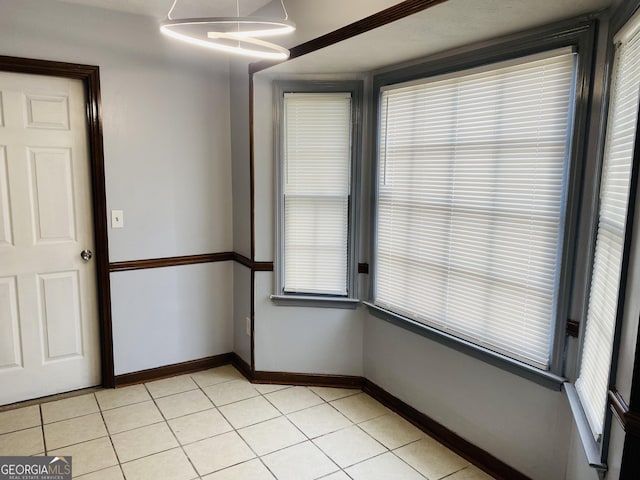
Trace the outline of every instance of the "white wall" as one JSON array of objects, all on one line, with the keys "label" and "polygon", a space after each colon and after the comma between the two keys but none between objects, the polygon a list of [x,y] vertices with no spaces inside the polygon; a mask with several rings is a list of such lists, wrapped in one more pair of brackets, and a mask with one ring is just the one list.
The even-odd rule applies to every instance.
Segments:
[{"label": "white wall", "polygon": [[106,179],[108,208],[124,209],[125,229],[109,230],[110,258],[114,261],[230,251],[233,247],[228,80],[224,74],[188,71],[170,64],[164,65],[135,66],[127,65],[101,69],[104,86],[103,90]]},{"label": "white wall", "polygon": [[[576,425],[572,426],[571,440],[567,462],[567,469],[566,480],[601,480],[597,471],[589,466],[577,429]],[[620,476],[625,437],[625,432],[620,423],[614,417],[611,426],[611,436],[609,442],[607,465],[606,480],[618,480]]]},{"label": "white wall", "polygon": [[247,334],[247,327],[246,318],[251,319],[251,270],[245,266],[235,262],[234,267],[233,288],[233,345],[231,350],[235,353],[249,365],[251,365],[251,339],[250,334]]},{"label": "white wall", "polygon": [[363,322],[364,310],[360,308],[355,310],[345,309],[299,307],[275,305],[269,297],[273,292],[273,274],[269,272],[257,272],[255,284],[255,360],[256,370],[265,371],[362,376],[363,344]]},{"label": "white wall", "polygon": [[229,262],[214,263],[113,273],[111,277],[112,297],[121,301],[113,301],[114,362],[116,375],[207,357],[211,355],[231,352],[233,348],[232,303],[228,300],[233,297],[233,264]]},{"label": "white wall", "polygon": [[263,74],[255,74],[253,82],[253,115],[254,127],[253,131],[254,143],[254,174],[255,212],[254,216],[255,234],[255,261],[275,261],[274,228],[276,219],[274,208],[275,197],[274,148],[274,120],[272,78]]},{"label": "white wall", "polygon": [[[626,434],[620,423],[614,418],[612,422],[612,427],[607,462],[608,469],[606,475],[606,480],[616,480],[620,479],[625,438]],[[576,480],[583,480],[583,477],[577,477]],[[584,477],[587,480],[590,477]],[[566,477],[569,479],[572,477]]]},{"label": "white wall", "polygon": [[[233,214],[233,251],[251,259],[251,204],[250,165],[250,139],[249,102],[250,96],[249,87],[248,62],[241,60],[233,60],[230,65],[231,130]],[[233,351],[241,357],[247,364],[251,366],[251,337],[246,332],[246,319],[251,317],[251,283],[252,279],[250,268],[237,263],[234,267],[234,299],[233,320],[234,338]]]},{"label": "white wall", "polygon": [[566,479],[569,480],[599,480],[598,472],[589,466],[588,462],[579,434],[576,426],[572,423],[571,428],[571,438],[568,451]]},{"label": "white wall", "polygon": [[250,181],[250,128],[249,113],[250,93],[248,69],[248,63],[241,60],[235,60],[231,62],[230,75],[231,123],[231,140],[233,185],[233,229],[234,251],[250,258],[251,254],[251,220]]},{"label": "white wall", "polygon": [[535,480],[559,480],[564,478],[567,450],[570,438],[570,413],[564,393],[547,389],[527,380],[369,315],[365,323],[364,364],[365,377],[472,443],[480,447]]},{"label": "white wall", "polygon": [[[0,0],[0,54],[4,55],[98,65],[100,69],[107,199],[108,209],[124,209],[125,229],[109,230],[110,262],[229,251],[233,248],[228,64],[225,56],[199,52],[166,39],[158,32],[156,19],[45,0]],[[125,373],[229,352],[232,347],[231,319],[233,271],[229,264],[189,268],[181,267],[141,272],[124,272],[111,275],[116,373]],[[211,339],[205,345],[195,339]]]}]

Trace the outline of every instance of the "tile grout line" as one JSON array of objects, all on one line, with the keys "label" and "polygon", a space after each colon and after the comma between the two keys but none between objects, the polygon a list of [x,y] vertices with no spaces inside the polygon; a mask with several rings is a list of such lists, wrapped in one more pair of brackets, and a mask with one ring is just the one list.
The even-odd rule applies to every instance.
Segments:
[{"label": "tile grout line", "polygon": [[[278,411],[281,412],[283,417],[292,424],[297,429],[298,429],[307,440],[294,445],[299,445],[308,441],[310,443],[322,453],[329,461],[335,465],[339,469],[336,471],[344,471],[326,452],[316,445],[314,441],[310,438],[303,432],[289,419],[287,415],[302,411],[308,408],[312,408],[323,404],[314,405],[298,410],[287,413],[289,414],[284,413],[271,401],[265,396],[269,394],[276,393],[287,389],[279,390],[265,394],[260,393],[265,399],[268,402]],[[311,390],[310,387],[304,386],[301,387],[310,391],[321,399],[324,404],[328,403],[321,397]],[[291,446],[279,450],[277,451],[281,451],[291,447]],[[335,474],[337,472],[332,472],[326,476]],[[273,476],[277,478],[274,472],[270,472],[274,475]],[[269,454],[276,453],[275,451]],[[290,386],[293,388],[296,386]]]},{"label": "tile grout line", "polygon": [[101,387],[88,387],[82,389],[50,395],[43,397],[11,403],[4,405],[0,405],[0,413],[13,411],[34,406],[39,406],[63,400],[66,400],[94,393],[103,390]]},{"label": "tile grout line", "polygon": [[[274,418],[265,420],[239,429],[233,426],[233,425],[229,420],[219,409],[218,405],[215,405],[208,395],[204,391],[202,387],[190,376],[188,377],[197,384],[197,389],[187,390],[183,392],[179,392],[169,395],[162,396],[157,398],[153,396],[145,384],[144,383],[145,388],[149,394],[156,407],[159,411],[164,420],[167,425],[171,431],[178,444],[181,448],[185,455],[192,465],[197,474],[199,472],[192,463],[190,458],[184,449],[184,447],[179,441],[170,425],[168,420],[165,415],[162,411],[156,401],[160,398],[167,398],[171,396],[178,395],[192,391],[200,390],[212,403],[213,409],[217,410],[221,415],[229,424],[234,432],[238,435],[252,452],[255,456],[254,459],[258,459],[265,467],[269,472],[273,474],[273,473],[265,463],[262,459],[262,456],[258,455],[256,451],[246,442],[240,433],[239,430],[261,424],[277,418],[283,418],[292,425],[295,429],[301,433],[305,440],[292,445],[287,446],[269,453],[269,454],[274,453],[299,444],[304,443],[308,441],[312,443],[317,447],[313,441],[313,439],[307,436],[304,432],[300,431],[296,425],[292,423],[285,413],[281,410],[266,397],[269,393],[274,393],[276,392],[262,393],[256,389],[257,393],[256,397],[250,397],[248,399],[253,398],[261,396],[281,414],[279,416]],[[328,402],[318,395],[318,396],[322,401],[322,403],[303,408],[299,410],[296,410],[289,413],[295,413],[310,408],[324,404],[327,404]],[[253,460],[251,459],[234,465],[230,465],[224,468],[226,469]],[[246,399],[242,399],[224,405],[229,405],[240,402]],[[179,418],[200,412],[191,412],[193,413],[186,414],[175,418]],[[229,380],[214,385],[221,385],[225,383],[228,383],[233,380]],[[149,456],[154,455],[161,452],[157,452],[140,458],[145,458]],[[213,438],[222,434],[218,434],[207,438]],[[340,471],[344,471],[337,465],[336,466]],[[327,456],[325,452],[320,449],[325,456]],[[282,391],[288,389],[286,388],[277,391]],[[335,464],[331,458],[327,457],[331,461]],[[127,431],[131,431],[136,429],[126,430]],[[158,422],[154,424],[162,423],[163,422]],[[354,426],[353,421],[351,426]],[[136,428],[144,428],[145,426],[141,427]],[[122,431],[117,433],[123,433]],[[115,451],[115,445],[114,448]]]},{"label": "tile grout line", "polygon": [[[180,442],[168,421],[156,401],[157,399],[164,398],[193,391],[200,391],[211,403],[213,408],[196,412],[192,412],[175,418],[181,418],[204,411],[212,410],[216,410],[229,425],[232,429],[242,440],[246,444],[233,425],[209,396],[204,392],[204,388],[211,386],[220,385],[236,380],[234,379],[230,379],[203,387],[193,378],[192,374],[186,374],[196,385],[196,389],[186,390],[181,392],[177,392],[170,395],[165,395],[157,398],[153,396],[148,388],[146,383],[143,384],[150,396],[154,404],[160,413],[183,453],[196,473],[198,479],[201,479],[202,477],[192,460],[187,453],[184,447],[195,443],[222,435],[231,432],[226,432],[209,437],[184,445]],[[256,458],[260,458],[249,445],[246,446],[252,451]],[[144,458],[169,450],[165,450],[162,452],[158,452],[140,458]],[[241,462],[237,464],[225,467],[225,469],[237,465],[247,462]],[[205,475],[209,475],[216,472],[210,472]],[[231,402],[230,404],[239,402]]]},{"label": "tile grout line", "polygon": [[42,434],[43,443],[43,447],[45,455],[48,455],[48,451],[46,441],[46,439],[44,427],[45,427],[42,410],[42,404],[38,404],[38,408],[40,419]]},{"label": "tile grout line", "polygon": [[[102,409],[97,397],[94,392],[95,400],[99,410],[101,417],[106,429],[107,433],[107,437],[113,450],[117,462],[117,466],[122,474],[122,479],[126,479],[118,453],[113,442],[112,434],[109,429],[106,421],[104,417],[104,410]],[[101,471],[100,469],[95,471]],[[111,468],[110,466],[106,468]]]},{"label": "tile grout line", "polygon": [[[394,414],[394,412],[389,411],[360,422],[356,422],[352,420],[337,408],[332,402],[333,402],[365,392],[360,391],[353,394],[337,398],[330,401],[326,400],[316,393],[322,400],[342,416],[349,421],[351,425],[315,437],[311,438],[302,432],[318,449],[334,463],[337,463],[314,441],[320,438],[354,427],[358,428],[362,432],[382,447],[386,451],[365,459],[343,468],[336,464],[341,471],[350,478],[352,478],[346,471],[347,468],[351,468],[355,466],[366,462],[374,458],[390,453],[404,464],[414,471],[422,478],[427,478],[395,454],[393,450],[385,445],[362,428],[361,425],[365,423],[385,416]],[[421,440],[421,438],[396,447],[398,449]],[[321,405],[321,404],[295,411],[290,413],[295,413]],[[320,478],[326,478],[332,474]],[[452,475],[459,471],[449,474]]]},{"label": "tile grout line", "polygon": [[[238,430],[232,423],[224,414],[218,407],[212,399],[203,391],[203,392],[210,400],[214,405],[214,407],[218,410],[220,414],[231,427],[233,429],[232,431],[236,433],[252,452],[254,453],[255,457],[265,468],[273,477],[277,479],[275,473],[271,471],[271,470],[262,459],[262,457],[255,452],[253,448],[246,441],[239,432]],[[252,387],[258,392],[258,396],[263,396],[264,398],[264,395],[249,382]],[[266,420],[264,421],[253,425],[255,425],[269,421],[270,420]],[[251,461],[252,459],[241,463],[236,465],[238,465]],[[233,402],[228,405],[231,405],[232,403],[236,403],[238,402]],[[257,398],[255,397],[249,397],[252,398]],[[226,382],[220,382],[222,383],[220,384],[224,383]],[[243,427],[243,428],[247,428],[248,426],[247,427]],[[242,401],[244,400],[240,400],[238,401]],[[229,468],[231,467],[227,467],[225,468]],[[224,470],[223,468],[221,471]]]},{"label": "tile grout line", "polygon": [[[258,455],[251,445],[244,439],[238,430],[233,425],[224,415],[221,411],[220,413],[231,426],[233,430],[243,442],[252,452],[255,456],[254,458],[229,467],[224,467],[226,468],[218,471],[222,471],[228,468],[250,462],[256,458],[275,479],[276,477],[274,472],[272,472],[262,459],[262,456]],[[266,420],[259,423],[264,423],[270,420]],[[242,428],[248,428],[248,426]]]},{"label": "tile grout line", "polygon": [[[273,477],[278,478],[262,458],[308,442],[320,451],[326,459],[336,466],[337,470],[319,478],[327,478],[341,471],[347,478],[354,478],[346,472],[346,468],[351,468],[386,454],[390,453],[422,478],[426,478],[423,474],[397,455],[396,451],[420,441],[426,437],[433,438],[423,432],[423,437],[398,446],[393,449],[388,447],[375,437],[364,429],[362,425],[370,421],[375,420],[395,413],[390,410],[357,423],[336,407],[333,403],[347,398],[362,394],[375,400],[363,391],[355,390],[343,396],[329,400],[317,393],[309,386],[298,386],[321,399],[320,403],[299,408],[286,413],[271,400],[269,395],[275,398],[273,394],[295,388],[295,386],[288,385],[276,390],[262,392],[253,384],[243,378],[228,378],[215,384],[203,386],[194,378],[194,373],[183,375],[195,384],[194,388],[165,395],[155,398],[147,385],[154,382],[143,383],[142,386],[149,399],[134,402],[107,409],[102,408],[98,399],[97,392],[87,392],[96,404],[98,408],[97,412],[62,419],[45,425],[43,409],[43,403],[37,404],[40,421],[40,427],[45,455],[49,454],[45,432],[45,426],[90,416],[99,413],[120,471],[125,479],[123,464],[117,451],[113,439],[114,435],[164,423],[168,428],[181,451],[188,461],[196,475],[189,480],[202,480],[205,476],[223,471],[257,459]],[[169,421],[190,416],[210,410],[216,411],[254,456],[253,458],[201,475],[184,448],[189,445],[228,433],[224,432],[185,444],[181,443]],[[363,433],[385,450],[380,453],[343,468],[316,443],[318,439],[356,426],[360,433]],[[278,419],[282,419],[297,432],[301,435],[301,440],[260,456],[241,434],[241,430],[245,430]],[[140,404],[145,402],[151,402],[160,414],[161,420],[150,424],[133,428],[112,434],[107,427],[105,412]],[[328,404],[332,411],[340,415],[348,421],[349,425],[338,429],[312,438],[303,431],[288,416]],[[219,408],[260,397],[270,406],[279,414],[278,416],[237,428]],[[186,413],[169,420],[158,404],[161,399],[197,391],[201,393],[211,404],[211,408]],[[242,398],[220,406],[216,405],[212,398],[205,392],[205,388],[232,382],[238,380],[249,383],[257,394],[253,397]],[[131,462],[176,449],[176,446],[129,461]],[[470,464],[439,478],[443,480],[469,468]],[[101,439],[103,436],[60,447],[62,449]],[[117,465],[113,465],[82,474],[91,474],[112,468]],[[30,427],[7,433],[13,433],[31,428]],[[282,408],[288,408],[285,401]]]},{"label": "tile grout line", "polygon": [[[161,410],[156,401],[156,399],[148,388],[147,383],[143,383],[144,387],[150,396],[156,408],[164,420],[164,422],[178,445],[183,454],[188,461],[196,475],[197,476],[189,480],[193,480],[200,479],[201,475],[182,445],[165,416],[164,412]],[[146,456],[147,457],[168,451],[173,450],[174,446],[173,448],[159,452],[156,452],[150,455]],[[189,378],[197,386],[196,390],[200,389],[199,385],[192,378],[189,374]],[[185,392],[180,392],[175,394],[185,393],[192,390],[188,390]],[[164,398],[172,395],[166,395],[168,396],[158,398]],[[135,461],[139,459],[135,459],[131,461]]]},{"label": "tile grout line", "polygon": [[[339,464],[338,467],[346,473],[346,469],[365,462],[372,459],[390,452],[388,448],[376,439],[360,428],[358,424],[353,423],[352,426],[348,427],[317,437],[316,436],[316,440],[325,436],[342,431],[353,427],[357,428],[365,434],[365,435],[373,440],[385,449],[385,451],[379,454],[367,458],[348,466],[343,468]],[[323,450],[321,446],[312,441],[316,447],[322,451],[327,457],[331,458],[328,453]],[[335,462],[337,466],[337,462],[333,461]]]},{"label": "tile grout line", "polygon": [[[235,379],[230,379],[220,382],[212,384],[213,385],[201,386],[200,384],[197,380],[193,378],[193,374],[191,374],[189,375],[192,381],[196,384],[198,388],[203,394],[211,403],[213,407],[213,410],[217,411],[220,415],[228,424],[232,429],[232,431],[239,435],[241,439],[242,438],[237,432],[235,428],[229,420],[223,413],[215,403],[204,390],[204,388],[206,388],[217,385],[221,385],[225,383],[229,383]],[[184,446],[180,443],[179,439],[178,442],[183,448],[185,455],[189,461],[192,465],[194,469],[199,476],[197,477],[201,480],[202,480],[203,476],[199,474],[198,470],[197,470],[193,464],[191,459],[184,449]],[[191,445],[196,443],[200,441],[206,440],[210,438],[213,438],[217,436],[222,435],[225,433],[229,433],[230,432],[226,432],[216,435],[192,442],[186,445]],[[255,453],[252,448],[247,444],[248,448],[257,456],[254,458],[260,458],[260,457],[256,455],[256,451]],[[235,465],[240,465],[248,462],[253,460],[255,459],[251,459],[244,462]],[[206,476],[210,475],[216,472],[216,471],[206,474]],[[184,415],[183,417],[186,416],[194,414],[192,413],[190,414]],[[227,467],[224,468],[229,468],[233,466],[231,466]],[[225,469],[223,469],[222,469],[218,471],[221,471]],[[170,428],[172,427],[169,424]],[[234,370],[236,370],[234,366]],[[195,412],[193,413],[197,413],[199,412]],[[177,418],[181,418],[181,417],[177,417]]]},{"label": "tile grout line", "polygon": [[[292,388],[290,385],[289,388],[285,388],[266,393],[264,394],[257,389],[256,389],[261,396],[278,411],[281,412],[281,416],[288,422],[298,431],[301,433],[306,440],[292,445],[287,446],[264,455],[265,456],[284,450],[293,446],[299,445],[308,442],[312,442],[311,438],[310,438],[302,431],[288,418],[287,414],[283,413],[265,396],[270,393],[274,393]],[[277,479],[276,473],[272,471],[262,458],[262,456],[258,457],[265,468],[269,471],[273,477]]]},{"label": "tile grout line", "polygon": [[[204,390],[205,387],[200,386],[200,385],[190,374],[190,377],[198,387],[198,388],[202,393],[211,403],[213,407],[221,416],[231,427],[233,432],[239,435],[231,423],[224,415],[220,410],[213,400],[208,396]],[[183,446],[183,450],[190,463],[192,464],[194,469],[199,476],[199,478],[202,478],[198,470],[193,463]],[[220,385],[233,381],[232,379],[225,381],[215,384],[209,386]],[[225,434],[223,433],[217,435],[193,442],[191,444],[221,435]],[[215,471],[206,474],[205,476],[215,473]],[[251,450],[255,454],[249,445],[247,445]],[[224,468],[230,468],[230,466]],[[243,461],[239,464],[244,463]],[[181,443],[178,441],[179,445]],[[224,432],[229,433],[231,432]]]},{"label": "tile grout line", "polygon": [[[136,461],[145,458],[152,456],[158,453],[163,453],[170,450],[177,448],[178,447],[173,447],[169,449],[163,450],[142,456],[125,462],[121,462],[115,448],[112,437],[117,435],[130,432],[155,425],[159,425],[165,422],[171,431],[170,427],[167,421],[163,418],[162,420],[143,425],[125,430],[108,434],[109,437],[114,448],[114,451],[118,460],[118,463],[124,475],[124,470],[122,469],[122,465]],[[151,400],[145,400],[141,402],[135,402],[131,404],[125,405],[120,406],[115,408],[104,410],[107,411],[111,411],[120,408],[124,408],[129,406],[152,401],[154,400],[150,394]],[[154,406],[159,409],[154,401]],[[165,398],[164,396],[159,398]]]},{"label": "tile grout line", "polygon": [[[310,391],[321,399],[322,403],[305,407],[300,409],[285,413],[270,400],[267,395],[285,390],[283,389],[267,393],[257,392],[262,396],[290,423],[308,440],[275,450],[264,455],[269,455],[306,442],[308,441],[322,452],[322,454],[338,468],[338,471],[342,472],[350,478],[345,469],[341,467],[314,441],[318,439],[353,427],[357,428],[364,434],[382,447],[385,451],[381,453],[365,459],[348,466],[349,468],[382,455],[393,452],[378,440],[360,427],[361,424],[384,416],[389,415],[394,412],[386,412],[381,414],[357,423],[352,420],[331,403],[349,397],[364,393],[360,390],[354,391],[355,392],[332,400],[327,400],[307,386],[300,386]],[[288,415],[304,411],[322,405],[328,405],[335,411],[346,419],[351,425],[311,438],[303,432],[289,419]],[[267,422],[271,419],[242,428],[248,428],[252,426]],[[334,472],[320,478],[325,478],[336,473]],[[399,460],[406,464],[401,458]],[[423,475],[416,471],[421,477]],[[407,445],[414,442],[410,442],[405,445]],[[415,469],[407,464],[410,468]]]},{"label": "tile grout line", "polygon": [[[71,420],[79,419],[80,418],[87,417],[91,415],[94,415],[100,412],[93,412],[85,414],[84,414],[68,417],[70,418],[64,418],[59,420],[48,422],[47,421],[46,425],[52,425],[60,423]],[[43,425],[45,425],[43,418],[42,419]]]},{"label": "tile grout line", "polygon": [[[97,440],[102,438],[111,437],[105,423],[105,429],[108,434],[101,436],[93,438],[86,439],[76,443],[67,444],[54,448],[50,450],[58,450],[79,445]],[[80,417],[74,417],[67,420],[72,420],[85,417],[89,415],[85,415]],[[102,412],[96,412],[90,415],[100,414]],[[46,425],[52,425],[55,423],[61,423],[59,422],[54,422]]]},{"label": "tile grout line", "polygon": [[[245,463],[252,460],[261,458],[246,442],[238,432],[238,431],[211,398],[204,392],[204,388],[207,388],[211,386],[221,385],[227,383],[237,380],[238,379],[230,379],[210,385],[202,386],[191,376],[194,374],[186,374],[197,386],[197,388],[160,397],[156,397],[159,399],[198,390],[202,392],[211,403],[213,408],[203,410],[182,415],[171,419],[180,418],[210,410],[216,410],[229,425],[234,433],[236,433],[252,452],[255,456],[254,458],[232,465],[230,465],[220,470],[208,473],[205,475],[209,475],[225,469]],[[180,442],[161,409],[157,404],[156,400],[146,386],[148,384],[143,384],[149,393],[154,403],[160,412],[171,432],[187,458],[200,478],[201,476],[184,448],[186,446],[194,444],[208,439],[217,437],[231,432],[225,432],[201,439],[184,445]],[[241,399],[221,406],[230,405],[248,399]],[[260,391],[256,397],[248,397],[251,398],[255,398],[260,395]],[[152,455],[150,455],[140,458],[145,458]],[[258,422],[263,423],[267,421],[266,419],[264,422]],[[162,423],[161,421],[156,423]],[[143,428],[142,426],[137,428]]]},{"label": "tile grout line", "polygon": [[[322,400],[322,403],[317,404],[287,413],[285,413],[272,402],[267,396],[271,394],[294,388],[296,386],[290,386],[270,392],[263,393],[259,390],[250,382],[246,380],[256,391],[258,395],[254,397],[250,397],[232,402],[221,406],[230,405],[254,398],[261,397],[279,413],[279,417],[268,419],[249,425],[237,429],[224,414],[220,411],[221,415],[226,419],[236,433],[251,450],[270,473],[276,478],[275,472],[272,471],[264,461],[263,457],[282,451],[288,448],[308,442],[318,448],[323,455],[338,468],[338,471],[343,471],[324,451],[315,445],[312,439],[299,429],[288,417],[287,415],[328,403],[325,399],[315,393],[308,387],[302,386],[302,388],[308,389]],[[302,434],[305,440],[273,451],[261,456],[257,454],[240,433],[239,430],[249,428],[278,418],[283,418],[287,421],[297,430]]]},{"label": "tile grout line", "polygon": [[470,467],[468,466],[466,466],[462,468],[444,476],[439,478],[438,480],[445,480],[460,472]]},{"label": "tile grout line", "polygon": [[[248,443],[240,433],[238,428],[236,428],[228,418],[224,414],[211,398],[210,398],[203,389],[203,393],[211,400],[215,407],[226,421],[227,421],[233,430],[242,440],[247,446],[254,454],[255,458],[235,465],[240,465],[256,459],[260,462],[273,478],[277,479],[276,475],[263,460],[262,456],[258,455],[256,451]],[[258,394],[257,396],[239,400],[221,406],[231,405],[234,403],[236,403],[253,398],[262,397],[279,412],[281,413],[281,417],[285,416],[273,405],[269,401],[265,396],[266,395],[256,388],[253,384],[243,377],[244,380],[247,381]],[[240,428],[248,428],[252,426],[259,425],[267,422],[274,419],[273,418],[258,422],[254,424],[245,426]],[[227,468],[231,468],[232,467],[227,467],[218,471],[223,471]],[[301,433],[307,438],[302,431]],[[224,381],[219,384],[225,383]],[[279,418],[278,416],[274,418]],[[273,451],[269,453],[274,453]]]},{"label": "tile grout line", "polygon": [[[215,402],[203,389],[206,388],[220,385],[241,379],[230,379],[230,380],[217,383],[204,387],[200,387],[200,385],[196,382],[204,395],[207,397],[214,407],[222,417],[229,425],[232,429],[231,431],[235,433],[247,446],[255,456],[254,458],[260,458],[257,454],[253,449],[242,437],[238,432],[236,428],[229,419],[220,409],[220,407],[233,404],[247,399],[240,400],[223,405],[218,406]],[[237,465],[240,465],[249,461],[254,460],[252,459],[224,468],[230,468]],[[212,437],[208,437],[198,441],[202,441],[219,436],[224,434],[215,435]],[[216,472],[216,471],[206,474],[210,475]],[[249,398],[255,398],[254,396]],[[224,433],[230,433],[229,431]],[[197,441],[192,443],[197,443]],[[225,469],[221,469],[220,471]]]},{"label": "tile grout line", "polygon": [[123,408],[135,405],[138,405],[146,402],[150,400],[144,400],[142,401],[136,401],[129,404],[108,408],[103,408],[99,406],[100,411],[103,412],[107,412],[119,409],[119,408]]},{"label": "tile grout line", "polygon": [[[61,399],[61,401],[86,395],[92,395],[98,409],[98,411],[91,413],[68,418],[49,423],[45,425],[52,425],[69,420],[73,420],[97,414],[100,414],[107,435],[105,436],[89,439],[84,441],[67,445],[61,446],[53,450],[65,449],[71,447],[102,439],[103,438],[108,438],[110,443],[112,446],[118,465],[112,465],[95,470],[83,473],[80,477],[90,474],[108,469],[120,465],[118,457],[112,442],[111,437],[102,413],[103,413],[94,391],[89,393],[85,393],[81,395]],[[45,426],[41,408],[41,419],[43,426],[43,430]],[[45,454],[49,453],[45,447]],[[40,407],[45,404],[39,404]]]}]

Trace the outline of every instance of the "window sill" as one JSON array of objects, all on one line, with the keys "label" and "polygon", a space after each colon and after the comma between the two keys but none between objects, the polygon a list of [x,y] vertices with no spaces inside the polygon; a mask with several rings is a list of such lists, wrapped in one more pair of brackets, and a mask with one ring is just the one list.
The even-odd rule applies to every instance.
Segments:
[{"label": "window sill", "polygon": [[596,441],[593,435],[589,424],[577,392],[573,384],[567,382],[563,384],[563,388],[566,394],[583,447],[590,467],[602,471],[607,471],[607,466],[602,460],[601,447]]},{"label": "window sill", "polygon": [[505,356],[447,333],[399,315],[368,302],[363,302],[367,307],[372,315],[407,330],[435,341],[485,362],[520,376],[552,390],[560,391],[563,384],[567,379],[550,372],[541,370]]},{"label": "window sill", "polygon": [[276,294],[270,296],[271,301],[277,305],[282,306],[297,306],[319,308],[333,308],[354,309],[358,307],[361,301],[353,298],[337,297],[307,296],[297,295],[274,295]]}]

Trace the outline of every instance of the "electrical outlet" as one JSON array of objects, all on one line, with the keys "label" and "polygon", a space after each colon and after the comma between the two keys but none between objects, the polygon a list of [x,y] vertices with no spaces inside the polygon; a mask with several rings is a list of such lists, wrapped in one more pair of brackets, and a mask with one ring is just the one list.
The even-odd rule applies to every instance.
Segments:
[{"label": "electrical outlet", "polygon": [[245,319],[246,335],[249,336],[251,335],[251,321],[250,317],[246,317]]}]

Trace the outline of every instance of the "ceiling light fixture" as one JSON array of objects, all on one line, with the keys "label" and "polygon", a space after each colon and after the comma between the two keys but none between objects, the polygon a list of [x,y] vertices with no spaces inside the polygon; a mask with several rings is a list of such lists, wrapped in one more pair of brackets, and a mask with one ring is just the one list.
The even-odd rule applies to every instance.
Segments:
[{"label": "ceiling light fixture", "polygon": [[178,0],[174,0],[172,6],[167,15],[167,19],[160,24],[160,31],[172,38],[194,45],[228,53],[274,60],[286,60],[289,56],[289,50],[274,43],[255,38],[286,34],[295,31],[295,24],[288,20],[288,15],[283,0],[280,1],[284,12],[284,19],[265,17],[240,16],[239,0],[236,0],[236,17],[210,17],[173,19],[172,14]]}]

